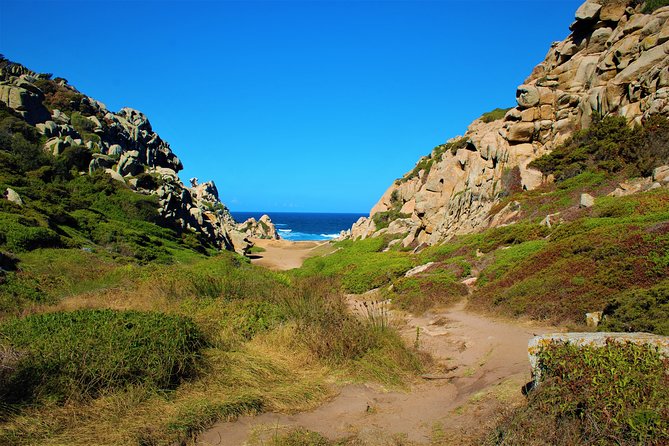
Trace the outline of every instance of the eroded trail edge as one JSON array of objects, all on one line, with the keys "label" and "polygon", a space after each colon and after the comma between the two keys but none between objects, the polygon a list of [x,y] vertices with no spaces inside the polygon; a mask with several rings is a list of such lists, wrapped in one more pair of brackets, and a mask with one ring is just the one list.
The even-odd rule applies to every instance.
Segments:
[{"label": "eroded trail edge", "polygon": [[[299,427],[318,432],[330,438],[355,436],[367,444],[388,444],[399,439],[419,444],[427,444],[451,439],[463,442],[479,434],[503,408],[519,404],[522,400],[521,388],[530,378],[527,350],[527,342],[533,335],[555,330],[530,323],[503,321],[465,311],[465,300],[449,308],[434,310],[421,316],[392,313],[394,320],[407,343],[417,344],[419,349],[432,355],[434,363],[429,372],[411,384],[407,392],[389,391],[370,384],[344,385],[337,396],[314,411],[291,415],[268,413],[253,417],[243,417],[234,422],[222,422],[200,435],[197,445],[214,445],[237,446],[251,444],[291,428]],[[364,296],[349,296],[350,303],[354,306]]]}]

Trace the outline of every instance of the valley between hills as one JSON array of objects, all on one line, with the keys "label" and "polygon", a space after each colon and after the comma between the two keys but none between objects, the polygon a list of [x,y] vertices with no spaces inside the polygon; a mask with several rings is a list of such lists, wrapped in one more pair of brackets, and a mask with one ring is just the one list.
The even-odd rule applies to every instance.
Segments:
[{"label": "valley between hills", "polygon": [[406,445],[666,445],[669,441],[669,6],[665,0],[587,0],[575,13],[568,38],[555,44],[515,93],[517,106],[483,113],[463,134],[433,148],[387,190],[371,210],[335,241],[289,242],[280,238],[270,216],[236,222],[212,181],[180,180],[183,164],[142,112],[127,107],[115,112],[58,77],[0,57],[0,315],[0,445],[184,445],[357,446]]}]

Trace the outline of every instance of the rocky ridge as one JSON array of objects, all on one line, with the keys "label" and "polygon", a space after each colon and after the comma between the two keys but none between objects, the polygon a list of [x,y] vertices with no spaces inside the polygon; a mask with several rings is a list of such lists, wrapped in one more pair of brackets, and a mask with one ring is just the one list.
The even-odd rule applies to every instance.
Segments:
[{"label": "rocky ridge", "polygon": [[454,138],[435,148],[429,156],[421,158],[414,169],[395,182],[372,209],[369,218],[362,218],[351,228],[351,237],[356,238],[385,234],[406,234],[401,241],[405,247],[437,243],[456,234],[468,233],[505,223],[511,210],[505,209],[496,215],[490,215],[490,211],[503,195],[514,187],[530,190],[552,179],[529,167],[530,162],[559,146],[575,131],[589,126],[595,113],[602,115],[614,114],[624,116],[630,124],[639,123],[651,114],[669,114],[669,7],[660,8],[648,14],[643,12],[644,5],[634,1],[605,0],[601,2],[587,1],[576,12],[570,35],[564,41],[553,43],[544,61],[537,65],[516,94],[517,106],[507,111],[503,118],[489,122],[479,118],[471,124],[463,137]]},{"label": "rocky ridge", "polygon": [[147,117],[139,111],[125,107],[117,112],[109,111],[103,103],[82,94],[60,77],[51,80],[51,75],[36,73],[19,64],[0,58],[0,100],[38,130],[46,140],[43,148],[57,157],[69,148],[83,148],[92,154],[87,174],[100,170],[138,193],[157,196],[159,200],[159,213],[166,223],[180,232],[193,233],[219,249],[233,250],[244,255],[252,245],[244,233],[240,232],[228,209],[219,199],[217,188],[212,181],[199,183],[195,177],[188,188],[177,175],[184,167],[167,142],[154,132]]}]

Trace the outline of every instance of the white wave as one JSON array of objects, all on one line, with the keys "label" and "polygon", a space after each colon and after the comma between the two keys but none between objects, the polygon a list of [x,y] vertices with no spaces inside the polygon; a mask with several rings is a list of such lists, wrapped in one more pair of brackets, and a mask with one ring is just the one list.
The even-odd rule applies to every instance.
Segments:
[{"label": "white wave", "polygon": [[279,232],[284,232],[288,233],[292,232],[292,229],[278,229]]},{"label": "white wave", "polygon": [[337,234],[320,234],[321,237],[330,238],[336,238],[340,236],[340,233],[335,233]]}]

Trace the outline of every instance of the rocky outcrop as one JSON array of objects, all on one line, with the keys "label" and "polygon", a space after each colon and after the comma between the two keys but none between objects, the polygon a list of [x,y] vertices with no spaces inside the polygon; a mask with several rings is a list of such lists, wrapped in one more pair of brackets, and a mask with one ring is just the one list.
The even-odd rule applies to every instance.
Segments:
[{"label": "rocky outcrop", "polygon": [[[197,179],[192,179],[190,187],[184,186],[177,174],[184,167],[169,145],[154,131],[148,119],[142,112],[129,108],[123,108],[115,113],[107,109],[105,105],[80,93],[63,79],[50,80],[51,76],[35,73],[20,65],[0,58],[0,101],[35,127],[47,139],[43,148],[58,157],[67,148],[77,146],[90,150],[92,158],[87,170],[88,175],[100,171],[142,194],[157,195],[159,199],[159,212],[166,226],[170,226],[182,233],[192,233],[218,248],[232,250],[244,255],[252,245],[247,236],[236,230],[236,223],[225,205],[220,202],[217,189],[213,182],[198,184]],[[71,109],[63,110],[55,108],[53,104],[61,104]],[[38,87],[48,88],[50,97]]]},{"label": "rocky outcrop", "polygon": [[255,218],[248,218],[245,222],[237,224],[237,229],[241,232],[245,234],[250,238],[265,239],[271,239],[276,240],[280,239],[275,226],[267,214],[261,216],[256,222]]},{"label": "rocky outcrop", "polygon": [[570,28],[572,32],[564,41],[553,44],[544,61],[539,64],[516,92],[517,106],[508,111],[503,119],[487,123],[480,120],[473,121],[463,137],[455,138],[435,148],[429,156],[421,159],[413,170],[394,183],[371,210],[369,218],[359,220],[351,229],[352,238],[365,237],[380,233],[373,219],[376,213],[404,220],[401,225],[404,234],[403,245],[435,244],[456,234],[472,232],[503,223],[504,219],[489,213],[501,197],[515,189],[533,189],[551,179],[528,167],[531,161],[549,152],[566,140],[574,131],[589,126],[594,113],[623,115],[631,125],[652,114],[669,114],[669,7],[657,9],[651,14],[643,14],[640,6],[633,8],[623,1],[608,1],[600,3],[589,1],[580,7]]},{"label": "rocky outcrop", "polygon": [[4,196],[8,201],[20,206],[22,206],[23,202],[20,196],[17,192],[10,188],[7,188],[4,194]]}]

